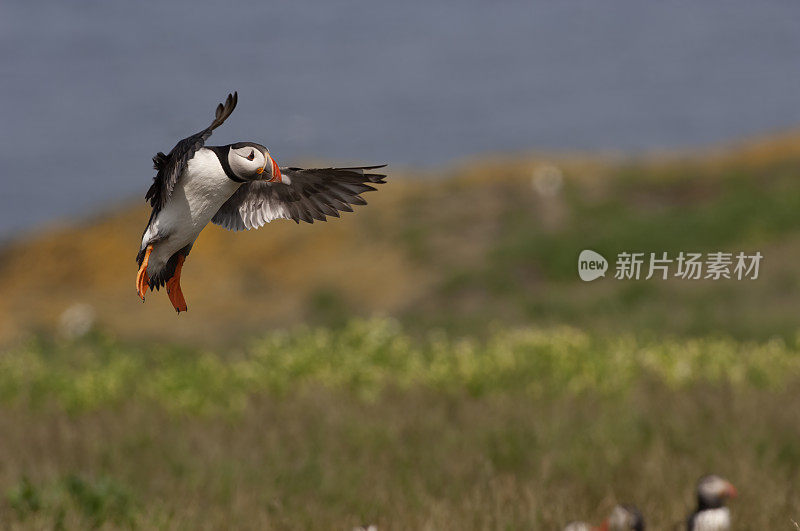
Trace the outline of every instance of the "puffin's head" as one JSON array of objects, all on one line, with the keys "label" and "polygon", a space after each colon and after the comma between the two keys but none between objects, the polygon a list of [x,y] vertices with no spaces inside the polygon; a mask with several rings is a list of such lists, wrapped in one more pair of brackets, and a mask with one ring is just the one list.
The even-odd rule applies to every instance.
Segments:
[{"label": "puffin's head", "polygon": [[734,486],[722,477],[715,475],[708,475],[700,478],[697,485],[698,506],[710,508],[722,507],[729,498],[736,497],[737,492]]},{"label": "puffin's head", "polygon": [[267,148],[259,144],[248,142],[243,142],[230,145],[228,156],[228,162],[233,173],[238,178],[250,181],[257,180],[265,180],[269,182],[282,182],[282,178],[280,170],[273,158],[271,157]]}]

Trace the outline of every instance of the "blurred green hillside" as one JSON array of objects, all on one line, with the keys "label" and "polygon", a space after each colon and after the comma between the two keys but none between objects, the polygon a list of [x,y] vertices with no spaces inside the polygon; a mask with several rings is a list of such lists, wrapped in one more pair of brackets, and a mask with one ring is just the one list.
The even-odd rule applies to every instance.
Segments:
[{"label": "blurred green hillside", "polygon": [[[619,156],[539,155],[479,158],[447,169],[422,173],[391,167],[389,184],[365,195],[371,205],[325,223],[298,226],[282,219],[258,231],[235,234],[210,226],[200,237],[184,270],[183,284],[190,312],[176,319],[164,293],[150,294],[144,306],[134,294],[135,255],[147,215],[145,207],[120,207],[97,217],[44,229],[7,246],[0,255],[0,340],[23,337],[28,331],[45,332],[57,330],[66,310],[78,302],[91,310],[100,328],[126,338],[222,344],[273,329],[305,322],[336,326],[352,315],[392,315],[413,329],[426,330],[432,326],[473,333],[508,324],[567,324],[585,329],[666,332],[682,335],[725,333],[743,339],[793,336],[800,308],[796,265],[800,256],[800,138],[791,135],[688,153],[634,157]],[[576,270],[578,253],[588,247],[612,259],[619,252],[762,252],[760,279],[754,281],[614,280],[611,275],[590,284],[579,281]]]}]

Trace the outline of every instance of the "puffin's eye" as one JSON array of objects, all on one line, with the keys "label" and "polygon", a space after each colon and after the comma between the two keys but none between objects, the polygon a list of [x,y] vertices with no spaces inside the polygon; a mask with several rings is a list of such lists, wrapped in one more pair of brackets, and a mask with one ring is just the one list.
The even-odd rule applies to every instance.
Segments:
[{"label": "puffin's eye", "polygon": [[251,151],[249,155],[246,158],[251,161],[254,160],[254,151]]}]

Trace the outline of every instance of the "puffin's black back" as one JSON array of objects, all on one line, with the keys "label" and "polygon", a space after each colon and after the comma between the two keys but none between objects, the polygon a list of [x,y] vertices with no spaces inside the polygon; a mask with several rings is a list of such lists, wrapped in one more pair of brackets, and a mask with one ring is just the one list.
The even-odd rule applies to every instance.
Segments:
[{"label": "puffin's black back", "polygon": [[154,167],[157,171],[152,184],[145,195],[145,199],[150,202],[152,208],[157,212],[162,208],[169,198],[179,177],[185,169],[189,161],[198,150],[203,147],[205,142],[211,135],[214,129],[220,126],[232,113],[238,102],[238,95],[236,92],[229,94],[225,102],[218,105],[215,114],[215,118],[207,128],[178,142],[166,156],[163,152],[158,152],[153,158]]}]

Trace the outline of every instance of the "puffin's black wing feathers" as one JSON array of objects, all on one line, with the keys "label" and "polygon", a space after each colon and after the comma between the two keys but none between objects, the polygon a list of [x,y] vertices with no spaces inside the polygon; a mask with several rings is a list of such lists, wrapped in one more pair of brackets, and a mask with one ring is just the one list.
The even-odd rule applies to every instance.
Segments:
[{"label": "puffin's black wing feathers", "polygon": [[280,169],[286,183],[271,183],[264,181],[255,181],[243,184],[213,217],[212,222],[232,231],[258,228],[275,219],[291,219],[298,223],[302,221],[312,223],[316,220],[326,221],[326,216],[339,217],[339,211],[352,212],[352,205],[367,204],[359,194],[377,189],[370,184],[384,184],[386,175],[369,171],[385,167],[386,165],[340,168],[306,169],[289,167]]},{"label": "puffin's black wing feathers", "polygon": [[195,153],[200,149],[211,135],[213,130],[220,126],[232,113],[238,103],[238,95],[236,92],[229,94],[224,104],[219,104],[216,110],[215,118],[207,128],[178,142],[173,148],[168,155],[160,152],[153,157],[154,167],[157,171],[153,183],[146,194],[145,199],[149,201],[154,211],[159,211],[168,200],[178,179]]}]

